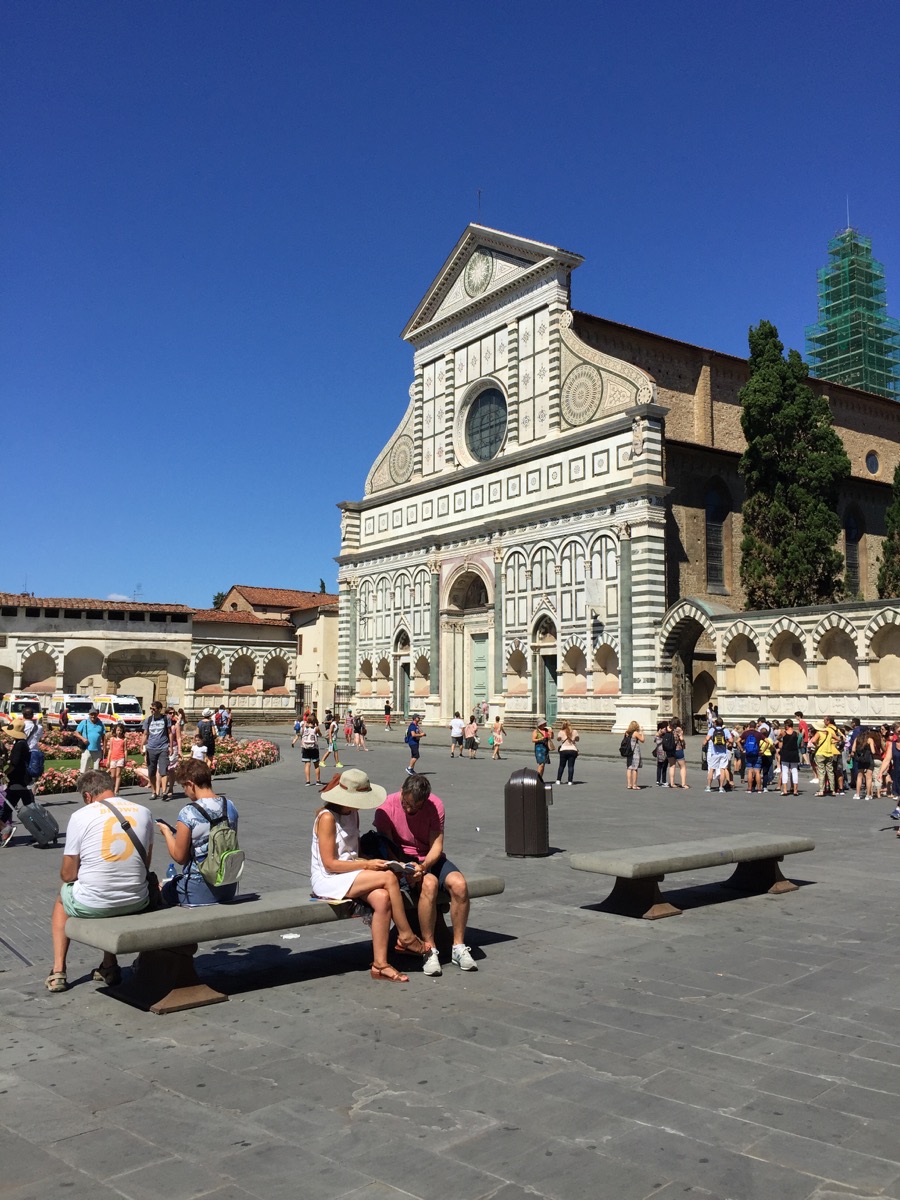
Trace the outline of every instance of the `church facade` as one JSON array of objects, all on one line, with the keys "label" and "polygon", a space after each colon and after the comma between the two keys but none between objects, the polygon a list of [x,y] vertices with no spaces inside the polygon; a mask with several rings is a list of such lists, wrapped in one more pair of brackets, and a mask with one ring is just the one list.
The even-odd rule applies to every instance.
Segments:
[{"label": "church facade", "polygon": [[[736,465],[743,446],[737,393],[748,375],[745,361],[579,313],[571,305],[571,275],[583,259],[567,250],[470,224],[402,332],[413,348],[414,377],[404,417],[369,471],[363,500],[342,503],[338,672],[355,708],[378,713],[386,701],[438,724],[485,701],[511,725],[567,715],[584,728],[618,728],[634,716],[646,725],[659,715],[696,713],[713,697],[731,696],[733,715],[759,715],[781,677],[797,692],[798,674],[768,669],[770,614],[745,614],[738,579],[742,488]],[[857,598],[834,608],[854,631],[853,667],[859,687],[870,649],[855,608],[873,598],[877,555],[900,432],[896,403],[823,383],[854,466],[844,505],[848,580]],[[828,678],[847,683],[847,671],[819,672],[822,649],[810,629],[801,642],[804,678],[832,700]],[[875,629],[891,658],[900,617],[889,615]],[[795,659],[798,641],[782,639]]]}]

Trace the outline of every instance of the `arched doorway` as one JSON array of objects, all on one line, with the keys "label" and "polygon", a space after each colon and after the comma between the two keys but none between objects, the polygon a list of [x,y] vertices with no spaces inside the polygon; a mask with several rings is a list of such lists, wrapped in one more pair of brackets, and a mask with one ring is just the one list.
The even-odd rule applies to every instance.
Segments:
[{"label": "arched doorway", "polygon": [[446,712],[465,711],[465,715],[475,712],[490,698],[489,645],[492,610],[487,581],[477,569],[468,566],[451,582],[443,615],[449,639],[445,646],[449,660],[447,672],[441,676],[451,684],[446,690],[442,687],[442,703]]},{"label": "arched doorway", "polygon": [[716,657],[714,632],[698,601],[681,601],[664,620],[661,650],[662,669],[671,671],[671,713],[683,721],[686,731],[696,732],[695,718],[702,717],[707,705],[716,700]]},{"label": "arched doorway", "polygon": [[535,627],[532,641],[534,692],[536,712],[544,715],[548,723],[553,726],[557,718],[558,708],[557,674],[558,670],[557,639],[557,629],[552,619],[545,615],[540,619]]}]

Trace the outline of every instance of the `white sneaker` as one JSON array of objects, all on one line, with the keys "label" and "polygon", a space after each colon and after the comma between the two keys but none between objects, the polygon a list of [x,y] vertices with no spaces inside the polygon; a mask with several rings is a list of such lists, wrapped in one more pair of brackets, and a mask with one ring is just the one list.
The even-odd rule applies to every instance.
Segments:
[{"label": "white sneaker", "polygon": [[434,946],[424,959],[423,966],[423,974],[434,977],[442,976],[442,971],[437,948]]},{"label": "white sneaker", "polygon": [[16,826],[14,822],[11,821],[0,827],[0,848],[5,847],[15,834]]},{"label": "white sneaker", "polygon": [[469,948],[463,944],[459,944],[452,947],[452,962],[464,971],[469,971],[478,970],[477,965],[471,955]]}]

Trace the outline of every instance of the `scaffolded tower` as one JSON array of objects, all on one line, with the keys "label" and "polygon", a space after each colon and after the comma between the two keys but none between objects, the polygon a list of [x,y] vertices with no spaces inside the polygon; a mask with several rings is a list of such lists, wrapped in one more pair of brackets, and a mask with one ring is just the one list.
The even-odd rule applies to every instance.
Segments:
[{"label": "scaffolded tower", "polygon": [[829,263],[818,271],[818,323],[806,328],[807,354],[812,372],[818,377],[858,388],[900,401],[900,321],[887,316],[883,265],[872,257],[871,240],[849,227],[828,242]]}]

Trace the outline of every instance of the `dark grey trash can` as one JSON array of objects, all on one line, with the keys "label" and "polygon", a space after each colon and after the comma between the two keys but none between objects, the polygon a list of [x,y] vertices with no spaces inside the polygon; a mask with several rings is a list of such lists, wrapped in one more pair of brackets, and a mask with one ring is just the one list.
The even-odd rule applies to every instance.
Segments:
[{"label": "dark grey trash can", "polygon": [[549,830],[547,796],[544,782],[534,769],[526,768],[513,772],[505,786],[505,846],[507,855],[516,857],[545,856],[549,855]]}]

